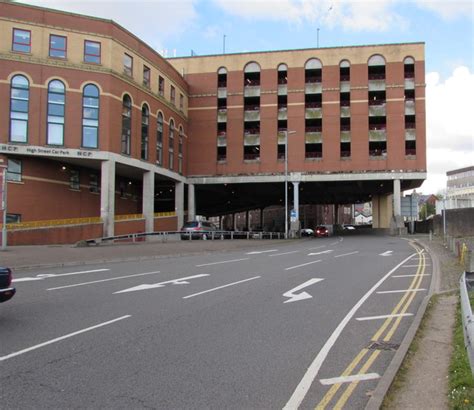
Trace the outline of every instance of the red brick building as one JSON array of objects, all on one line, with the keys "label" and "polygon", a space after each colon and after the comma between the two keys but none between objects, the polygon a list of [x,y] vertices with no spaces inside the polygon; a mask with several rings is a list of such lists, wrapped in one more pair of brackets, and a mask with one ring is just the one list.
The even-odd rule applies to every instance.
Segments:
[{"label": "red brick building", "polygon": [[[372,199],[375,227],[389,227],[392,219],[397,224],[400,190],[418,187],[426,176],[424,43],[417,43],[297,50],[165,59],[130,32],[111,21],[20,4],[0,3],[0,102],[5,109],[0,112],[0,155],[8,169],[8,216],[18,229],[10,233],[11,243],[70,242],[89,237],[131,232],[179,229],[185,217],[192,220],[196,213],[212,217],[282,204],[285,180],[289,182],[295,210],[302,204],[348,204]],[[34,224],[43,227],[40,232],[30,230]]]}]

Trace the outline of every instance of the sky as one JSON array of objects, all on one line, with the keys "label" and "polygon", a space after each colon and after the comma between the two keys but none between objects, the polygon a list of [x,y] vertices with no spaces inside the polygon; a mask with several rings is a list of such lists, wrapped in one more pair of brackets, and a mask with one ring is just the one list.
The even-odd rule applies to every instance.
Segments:
[{"label": "sky", "polygon": [[116,0],[93,1],[89,0],[20,0],[26,3],[114,20],[136,35],[156,50],[167,57],[178,56],[217,54],[224,52],[224,35],[226,53],[318,47],[324,47],[411,42],[425,42],[427,137],[427,162],[428,178],[417,191],[425,194],[442,193],[446,185],[446,171],[474,165],[474,0],[138,0],[134,1]]}]

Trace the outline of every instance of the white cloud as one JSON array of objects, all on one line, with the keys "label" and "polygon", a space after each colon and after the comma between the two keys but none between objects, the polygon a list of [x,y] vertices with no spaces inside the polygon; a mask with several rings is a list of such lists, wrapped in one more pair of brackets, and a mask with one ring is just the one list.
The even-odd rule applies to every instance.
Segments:
[{"label": "white cloud", "polygon": [[285,21],[298,24],[305,22],[316,23],[321,25],[326,24],[331,27],[339,26],[345,30],[358,31],[383,31],[395,26],[399,29],[405,28],[407,24],[402,17],[393,11],[392,6],[396,4],[396,0],[213,0],[216,4],[228,13],[250,20],[262,20]]},{"label": "white cloud", "polygon": [[427,74],[426,79],[427,160],[428,164],[428,178],[421,188],[424,193],[435,193],[444,188],[446,181],[446,172],[462,167],[474,165],[474,102],[472,98],[474,94],[474,73],[470,72],[468,68],[463,66],[455,69],[450,77],[444,82],[440,82],[440,75],[435,72]]},{"label": "white cloud", "polygon": [[443,18],[447,20],[451,20],[460,17],[474,18],[474,3],[470,0],[416,0],[418,6],[429,10],[439,15]]}]

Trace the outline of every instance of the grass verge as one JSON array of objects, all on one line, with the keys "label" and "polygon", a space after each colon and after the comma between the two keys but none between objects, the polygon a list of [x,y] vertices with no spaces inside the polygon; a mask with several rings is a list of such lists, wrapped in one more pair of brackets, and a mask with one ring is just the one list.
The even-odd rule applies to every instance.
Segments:
[{"label": "grass verge", "polygon": [[[464,340],[461,313],[460,302],[458,302],[453,342],[453,353],[451,358],[451,362],[449,370],[449,392],[448,396],[451,409],[474,409],[474,380],[472,375],[466,350],[464,346]],[[471,305],[473,305],[474,299],[471,295]]]}]

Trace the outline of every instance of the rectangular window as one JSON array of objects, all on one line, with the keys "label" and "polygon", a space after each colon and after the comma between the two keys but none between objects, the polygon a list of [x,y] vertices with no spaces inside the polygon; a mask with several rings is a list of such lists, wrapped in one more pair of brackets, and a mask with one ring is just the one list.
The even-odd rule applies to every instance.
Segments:
[{"label": "rectangular window", "polygon": [[129,55],[125,53],[124,54],[123,61],[123,65],[124,73],[127,75],[132,76],[133,74],[133,58]]},{"label": "rectangular window", "polygon": [[8,159],[7,168],[6,180],[9,181],[21,182],[22,178],[22,164],[21,160],[13,159]]},{"label": "rectangular window", "polygon": [[97,174],[90,174],[89,177],[89,191],[92,193],[100,193],[99,178]]},{"label": "rectangular window", "polygon": [[143,85],[148,88],[150,88],[151,78],[151,71],[149,67],[145,66],[143,68]]},{"label": "rectangular window", "polygon": [[65,36],[53,35],[51,33],[50,37],[49,48],[49,55],[50,57],[59,58],[66,58],[67,52],[67,39]]},{"label": "rectangular window", "polygon": [[181,111],[185,110],[184,109],[184,98],[183,94],[180,94],[180,106],[179,106]]},{"label": "rectangular window", "polygon": [[101,62],[101,44],[102,43],[93,41],[85,40],[84,45],[84,62],[89,63],[100,64]]},{"label": "rectangular window", "polygon": [[173,105],[175,105],[176,101],[175,103],[175,88],[174,86],[170,86],[170,100]]},{"label": "rectangular window", "polygon": [[70,184],[70,189],[76,190],[80,190],[80,180],[79,171],[77,170],[70,170],[70,176],[69,180]]},{"label": "rectangular window", "polygon": [[159,76],[159,85],[158,92],[160,96],[164,96],[165,85],[165,81],[163,77]]},{"label": "rectangular window", "polygon": [[14,51],[26,53],[31,53],[31,31],[27,30],[18,29],[14,28],[13,30],[12,49]]},{"label": "rectangular window", "polygon": [[6,222],[7,224],[16,223],[20,223],[21,221],[21,214],[17,214],[7,213],[6,218]]}]

